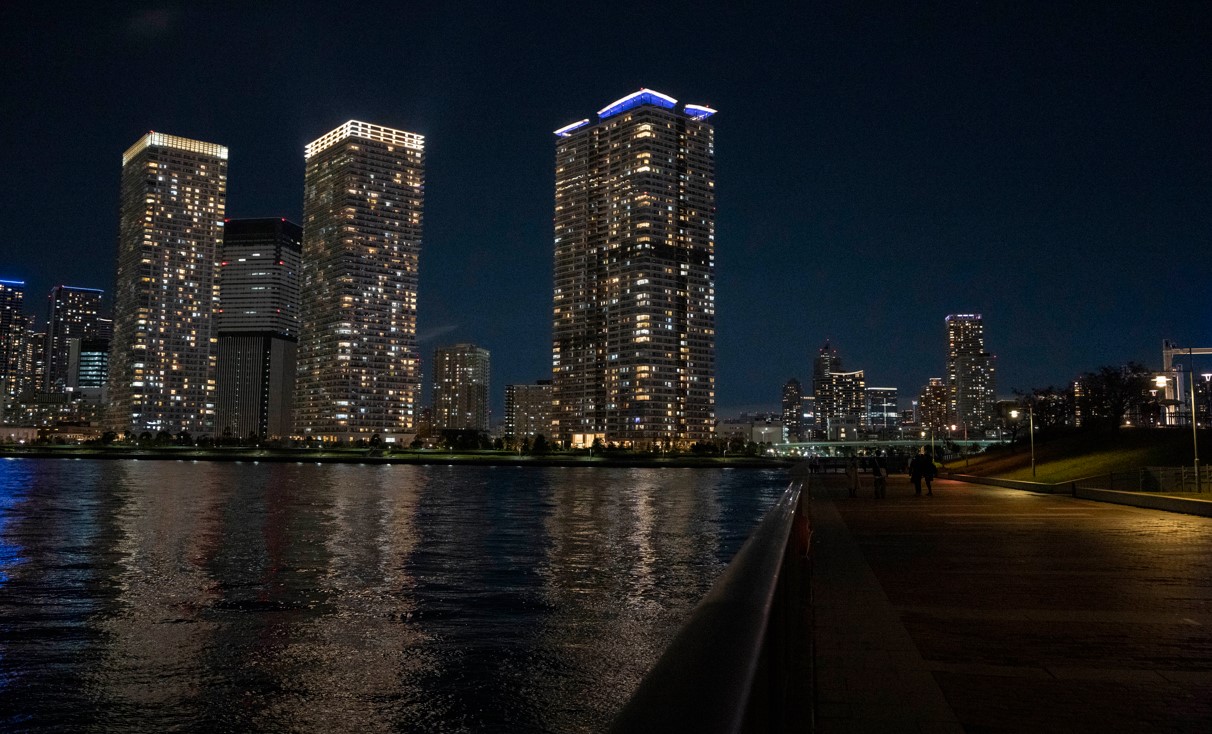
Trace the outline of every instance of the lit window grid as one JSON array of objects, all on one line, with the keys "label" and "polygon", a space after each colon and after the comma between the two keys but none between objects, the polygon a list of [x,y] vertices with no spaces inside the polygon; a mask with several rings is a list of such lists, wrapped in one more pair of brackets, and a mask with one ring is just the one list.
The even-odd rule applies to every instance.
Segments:
[{"label": "lit window grid", "polygon": [[419,149],[394,146],[379,141],[344,137],[308,158],[305,184],[303,292],[295,418],[297,433],[331,439],[413,430],[419,385],[419,362],[415,348],[417,269],[422,232],[423,156]]},{"label": "lit window grid", "polygon": [[226,147],[160,134],[146,136],[125,156],[122,176],[120,230],[115,297],[114,335],[110,368],[110,425],[114,430],[209,433],[213,426],[214,356],[213,313],[218,294],[217,261],[226,197]]},{"label": "lit window grid", "polygon": [[[557,410],[556,424],[563,438],[574,432],[600,433],[626,444],[662,441],[683,443],[710,439],[714,420],[714,187],[712,131],[708,125],[682,122],[677,114],[650,107],[642,107],[594,126],[578,130],[558,141],[555,217],[555,285],[553,301],[553,402]],[[632,377],[628,370],[640,361],[650,366],[644,377]],[[636,317],[647,314],[654,320],[637,322]]]}]

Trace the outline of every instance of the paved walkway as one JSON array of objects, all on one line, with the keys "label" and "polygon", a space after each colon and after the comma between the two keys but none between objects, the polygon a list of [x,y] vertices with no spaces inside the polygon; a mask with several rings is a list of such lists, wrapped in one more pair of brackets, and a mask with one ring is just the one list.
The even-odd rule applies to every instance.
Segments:
[{"label": "paved walkway", "polygon": [[840,477],[829,477],[813,491],[816,723],[818,732],[1151,731],[1212,731],[1212,519],[948,481],[936,481],[934,497],[914,497],[906,479],[893,476],[886,499],[874,500],[868,483],[858,499],[847,498]]}]

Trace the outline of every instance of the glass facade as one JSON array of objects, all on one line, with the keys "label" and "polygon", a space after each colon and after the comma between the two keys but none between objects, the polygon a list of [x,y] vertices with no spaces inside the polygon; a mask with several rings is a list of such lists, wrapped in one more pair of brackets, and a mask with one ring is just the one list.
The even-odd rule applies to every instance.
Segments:
[{"label": "glass facade", "polygon": [[253,436],[276,438],[291,435],[299,321],[302,230],[298,225],[281,218],[231,220],[226,223],[220,267],[220,307],[217,316],[217,431],[239,437]]}]

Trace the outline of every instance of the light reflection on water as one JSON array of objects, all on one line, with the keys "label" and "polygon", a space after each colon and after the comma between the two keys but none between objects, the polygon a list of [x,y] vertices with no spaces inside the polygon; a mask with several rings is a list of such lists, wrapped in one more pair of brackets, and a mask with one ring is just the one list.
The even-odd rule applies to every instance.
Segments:
[{"label": "light reflection on water", "polygon": [[728,470],[516,468],[31,460],[0,462],[0,730],[412,731],[575,732],[602,729],[785,485],[782,473]]}]

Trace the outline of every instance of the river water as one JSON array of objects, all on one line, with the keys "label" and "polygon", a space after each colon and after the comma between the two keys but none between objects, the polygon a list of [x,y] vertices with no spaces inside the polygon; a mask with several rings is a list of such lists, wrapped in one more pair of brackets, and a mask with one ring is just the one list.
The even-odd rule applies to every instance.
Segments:
[{"label": "river water", "polygon": [[0,460],[0,731],[411,732],[580,732],[602,730],[786,484],[783,472],[743,470],[562,468],[52,460]]}]

